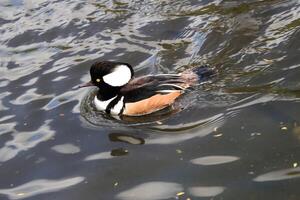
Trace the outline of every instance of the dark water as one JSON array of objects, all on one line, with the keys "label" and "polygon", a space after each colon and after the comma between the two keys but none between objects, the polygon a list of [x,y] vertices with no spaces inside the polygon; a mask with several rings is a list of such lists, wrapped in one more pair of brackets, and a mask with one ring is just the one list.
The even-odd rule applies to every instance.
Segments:
[{"label": "dark water", "polygon": [[[296,0],[242,0],[223,0],[140,1],[90,0],[86,1],[2,0],[0,6],[0,199],[18,199],[47,200],[51,199],[94,200],[104,199],[139,200],[168,199],[279,199],[300,199],[300,57],[300,2]],[[115,60],[132,63],[138,75],[153,73],[170,73],[207,63],[218,69],[218,76],[210,83],[197,87],[180,100],[184,110],[165,115],[156,116],[149,119],[129,119],[125,123],[92,111],[85,99],[90,93],[89,89],[72,90],[73,87],[89,79],[88,69],[95,60]]]}]

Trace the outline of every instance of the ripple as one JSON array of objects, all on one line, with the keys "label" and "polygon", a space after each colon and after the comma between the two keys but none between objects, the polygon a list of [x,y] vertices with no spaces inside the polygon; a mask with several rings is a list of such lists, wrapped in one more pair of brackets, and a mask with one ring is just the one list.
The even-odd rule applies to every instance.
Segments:
[{"label": "ripple", "polygon": [[254,180],[256,182],[263,182],[274,181],[278,181],[290,179],[299,178],[300,176],[300,168],[298,167],[296,168],[292,168],[275,171],[270,172],[265,174],[260,175],[252,180]]},{"label": "ripple", "polygon": [[75,177],[71,178],[67,178],[60,180],[46,180],[48,179],[35,180],[13,188],[7,189],[0,189],[0,194],[2,194],[6,195],[11,199],[22,199],[34,196],[39,194],[43,194],[51,192],[56,192],[62,190],[80,183],[81,182],[86,178],[83,177]]},{"label": "ripple", "polygon": [[3,105],[3,98],[7,97],[7,96],[11,95],[11,92],[4,92],[0,93],[0,106],[1,110],[9,110],[10,108]]},{"label": "ripple", "polygon": [[14,130],[14,128],[16,125],[16,123],[14,122],[10,122],[12,123],[1,123],[0,126],[0,135],[8,133]]},{"label": "ripple", "polygon": [[24,105],[28,104],[28,103],[36,100],[47,99],[51,97],[53,95],[47,95],[37,94],[36,91],[38,89],[34,88],[32,88],[28,90],[23,94],[15,99],[11,101],[10,102],[15,105]]},{"label": "ripple", "polygon": [[35,84],[38,80],[40,78],[36,77],[29,80],[29,81],[21,85],[24,86],[31,86]]},{"label": "ripple", "polygon": [[64,79],[68,77],[66,76],[59,76],[54,79],[51,81],[59,81]]},{"label": "ripple", "polygon": [[4,121],[12,119],[12,118],[16,116],[14,115],[8,115],[6,116],[5,116],[1,118],[0,117],[0,122],[4,122]]},{"label": "ripple", "polygon": [[[7,80],[13,81],[19,79],[23,77],[27,77],[35,72],[39,71],[41,66],[46,64],[50,61],[52,56],[56,54],[57,52],[50,48],[47,48],[47,43],[37,43],[39,44],[26,45],[14,48],[2,47],[5,48],[5,52],[4,58],[5,64],[1,70]],[[13,63],[15,65],[14,69],[9,66],[9,63]],[[1,53],[1,44],[0,46],[0,51]]]},{"label": "ripple", "polygon": [[[196,122],[195,121],[196,127],[190,127],[189,125],[189,129],[184,129],[180,131],[179,131],[175,129],[172,131],[176,131],[176,135],[172,134],[156,135],[150,136],[150,138],[146,139],[146,143],[149,144],[174,144],[193,139],[193,138],[198,137],[203,137],[208,135],[214,131],[215,127],[221,127],[224,123],[224,119],[222,118],[223,114],[220,114],[202,121]],[[160,130],[166,130],[161,127],[160,126]],[[170,131],[173,133],[175,132]],[[211,120],[213,121],[208,121]]]},{"label": "ripple", "polygon": [[176,196],[177,193],[182,191],[184,189],[183,188],[180,184],[171,182],[146,182],[148,183],[143,183],[134,187],[130,189],[119,193],[116,197],[117,199],[128,200],[133,200],[131,199],[140,200],[153,200],[168,199]]},{"label": "ripple", "polygon": [[217,165],[227,163],[233,162],[239,159],[239,157],[231,156],[227,156],[217,155],[215,156],[207,156],[194,159],[190,161],[192,163],[198,165]]},{"label": "ripple", "polygon": [[7,80],[2,80],[4,81],[0,81],[0,87],[4,87],[8,85],[9,83],[9,81]]},{"label": "ripple", "polygon": [[22,151],[26,151],[34,147],[40,143],[46,141],[50,139],[54,136],[55,132],[55,131],[51,130],[49,124],[52,120],[46,120],[45,124],[38,129],[34,131],[22,132],[18,132],[14,131],[13,135],[12,133],[13,139],[11,140],[6,142],[4,146],[0,149],[0,162],[4,162],[9,160],[15,157],[18,153]]},{"label": "ripple", "polygon": [[[274,96],[266,95],[258,98],[257,97],[254,99],[250,101],[243,104],[232,107],[229,109],[228,109],[229,111],[243,108],[251,106],[258,104],[264,103],[272,101],[273,101],[277,98]],[[248,100],[249,100],[249,98],[245,98]]]},{"label": "ripple", "polygon": [[[62,94],[56,96],[49,101],[43,108],[46,111],[52,110],[57,108],[70,102],[77,101],[79,102],[83,97],[84,95],[84,93],[77,92],[71,91],[69,91]],[[73,113],[79,113],[80,111],[80,104],[77,104],[72,110]]]},{"label": "ripple", "polygon": [[215,123],[219,125],[223,123],[224,123],[224,114],[222,113],[220,113],[213,116],[203,119],[196,121],[195,121],[188,123],[180,123],[173,125],[166,125],[152,126],[151,128],[155,130],[162,130],[171,132],[175,131],[178,132],[183,131],[194,128],[200,127],[203,125],[212,125]]}]

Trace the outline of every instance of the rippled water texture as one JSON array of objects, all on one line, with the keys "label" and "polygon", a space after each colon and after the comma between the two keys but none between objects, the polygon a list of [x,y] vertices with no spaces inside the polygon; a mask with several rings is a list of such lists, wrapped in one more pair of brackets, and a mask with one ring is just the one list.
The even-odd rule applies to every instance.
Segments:
[{"label": "rippled water texture", "polygon": [[[215,199],[259,199],[298,200],[300,195],[300,125],[300,4],[298,0],[219,0],[141,1],[109,0],[97,1],[1,0],[0,5],[0,184],[0,199],[47,200],[51,199],[102,200]],[[132,63],[137,75],[153,73],[172,73],[203,64],[209,64],[218,70],[218,75],[213,81],[190,90],[177,104],[179,110],[145,118],[129,119],[118,121],[95,111],[88,100],[95,91],[87,89],[72,90],[73,87],[89,80],[89,66],[97,60],[114,60]]]}]

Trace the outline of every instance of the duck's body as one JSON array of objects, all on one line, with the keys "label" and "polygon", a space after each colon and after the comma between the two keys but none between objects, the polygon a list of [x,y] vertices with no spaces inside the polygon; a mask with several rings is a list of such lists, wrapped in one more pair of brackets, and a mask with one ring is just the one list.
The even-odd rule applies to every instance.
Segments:
[{"label": "duck's body", "polygon": [[205,66],[197,68],[193,70],[189,70],[179,74],[165,74],[151,75],[133,78],[133,69],[129,64],[117,62],[104,61],[93,64],[90,70],[91,78],[91,82],[80,87],[95,85],[100,89],[94,99],[94,104],[97,110],[104,111],[109,114],[114,115],[120,115],[135,116],[146,115],[162,109],[173,104],[176,99],[181,95],[182,95],[187,88],[205,80],[213,74],[212,70]]}]

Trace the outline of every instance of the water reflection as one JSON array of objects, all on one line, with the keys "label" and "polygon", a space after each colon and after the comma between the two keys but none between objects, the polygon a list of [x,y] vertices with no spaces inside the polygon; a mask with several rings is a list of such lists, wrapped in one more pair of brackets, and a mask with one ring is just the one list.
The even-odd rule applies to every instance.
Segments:
[{"label": "water reflection", "polygon": [[233,162],[239,159],[238,157],[232,156],[227,156],[215,155],[213,156],[207,156],[194,159],[193,158],[190,162],[197,165],[217,165],[227,163]]},{"label": "water reflection", "polygon": [[128,200],[136,199],[137,200],[153,200],[166,199],[170,198],[175,197],[177,193],[182,191],[184,189],[183,188],[180,184],[176,183],[168,182],[146,182],[148,183],[143,183],[136,186],[130,189],[117,194],[117,199]]},{"label": "water reflection", "polygon": [[189,188],[189,193],[195,197],[214,197],[222,193],[225,189],[225,187],[211,186],[199,186],[197,187],[193,187]]},{"label": "water reflection", "polygon": [[6,142],[4,146],[0,149],[0,162],[4,162],[9,160],[13,158],[20,152],[29,150],[37,145],[42,142],[49,140],[54,136],[55,132],[51,129],[49,125],[51,121],[52,120],[47,120],[43,126],[38,129],[34,131],[26,132],[18,132],[14,131],[13,135],[12,133],[13,139],[11,140]]},{"label": "water reflection", "polygon": [[51,97],[51,95],[45,95],[37,94],[36,91],[37,89],[35,88],[33,88],[26,91],[26,92],[14,100],[11,101],[12,104],[17,105],[25,105],[33,101],[43,99],[47,99]]},{"label": "water reflection", "polygon": [[15,126],[15,123],[5,123],[1,122],[0,127],[0,135],[8,133],[12,131]]},{"label": "water reflection", "polygon": [[59,145],[56,145],[50,148],[56,152],[63,154],[74,154],[80,152],[80,148],[72,144],[63,144]]},{"label": "water reflection", "polygon": [[6,195],[11,199],[23,199],[37,195],[51,192],[55,192],[73,186],[82,182],[85,178],[83,177],[74,177],[72,178],[67,178],[60,180],[34,180],[26,183],[17,187],[12,188],[8,189],[0,189],[0,194],[2,194]]},{"label": "water reflection", "polygon": [[109,136],[110,141],[115,142],[122,142],[136,145],[140,145],[145,143],[145,140],[142,138],[136,137],[128,134],[116,133],[110,133]]},{"label": "water reflection", "polygon": [[116,148],[118,149],[114,149],[111,151],[111,155],[114,156],[123,156],[128,154],[129,152],[127,149],[123,148]]},{"label": "water reflection", "polygon": [[111,151],[98,153],[90,155],[83,159],[85,160],[83,161],[103,160],[104,159],[111,159],[115,157],[124,156],[128,154],[130,152],[127,149],[123,148],[118,148],[116,149],[112,149]]}]

